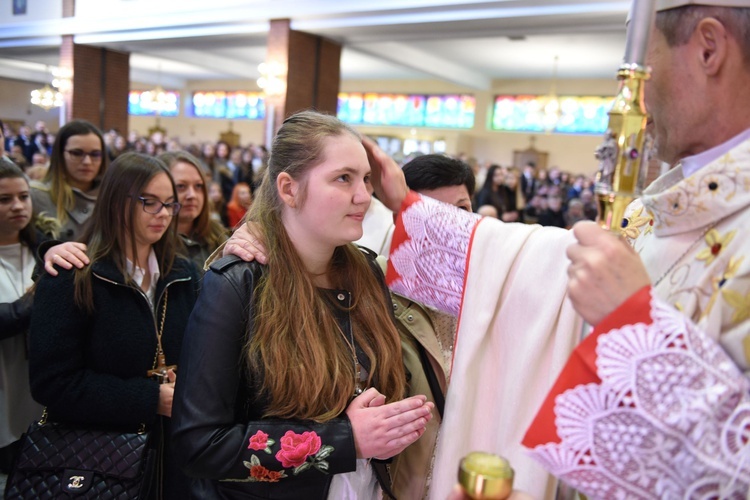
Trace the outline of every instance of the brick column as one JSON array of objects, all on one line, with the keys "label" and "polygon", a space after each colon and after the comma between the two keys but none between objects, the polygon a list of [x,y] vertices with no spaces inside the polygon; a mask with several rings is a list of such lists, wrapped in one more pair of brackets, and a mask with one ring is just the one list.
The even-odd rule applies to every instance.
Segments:
[{"label": "brick column", "polygon": [[268,38],[268,49],[267,62],[276,61],[286,69],[286,86],[284,94],[280,96],[269,96],[266,102],[273,103],[275,111],[274,126],[276,131],[286,117],[300,110],[313,109],[334,115],[336,114],[340,79],[340,67],[341,45],[318,36],[296,31],[290,29],[290,19],[271,20]]},{"label": "brick column", "polygon": [[70,68],[73,74],[71,91],[66,98],[66,122],[76,118],[90,121],[104,131],[114,127],[122,134],[126,134],[128,125],[129,59],[129,54],[97,47],[75,44],[71,35],[65,35],[60,50],[60,66]]}]

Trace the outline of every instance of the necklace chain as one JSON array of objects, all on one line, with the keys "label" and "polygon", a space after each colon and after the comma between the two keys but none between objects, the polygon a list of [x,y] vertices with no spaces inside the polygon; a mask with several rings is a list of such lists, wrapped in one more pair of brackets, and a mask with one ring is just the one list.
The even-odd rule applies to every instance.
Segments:
[{"label": "necklace chain", "polygon": [[161,320],[158,331],[156,332],[157,346],[152,369],[147,371],[147,376],[157,379],[160,384],[164,384],[169,382],[168,377],[168,371],[171,369],[176,370],[177,366],[175,365],[167,365],[162,345],[162,338],[167,309],[168,292],[168,288],[164,290],[164,296]]},{"label": "necklace chain", "polygon": [[[347,291],[348,295],[347,313],[348,315],[348,327],[349,339],[348,339],[339,325],[338,329],[344,341],[351,351],[354,367],[354,375],[355,385],[354,396],[360,395],[363,391],[361,368],[356,352],[356,346],[354,341],[351,314],[351,293]],[[339,299],[343,300],[343,294],[339,294]]]}]

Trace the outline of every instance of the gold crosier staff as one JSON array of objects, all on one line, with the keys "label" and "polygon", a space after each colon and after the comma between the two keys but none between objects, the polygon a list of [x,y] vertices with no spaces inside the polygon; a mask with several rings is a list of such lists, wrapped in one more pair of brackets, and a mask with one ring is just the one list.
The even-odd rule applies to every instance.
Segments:
[{"label": "gold crosier staff", "polygon": [[[648,116],[644,99],[645,82],[650,78],[650,70],[644,63],[655,11],[655,0],[633,0],[628,19],[625,55],[617,73],[619,88],[612,108],[609,113],[609,123],[604,142],[597,149],[595,155],[600,162],[596,178],[595,191],[599,212],[599,224],[605,229],[617,234],[621,234],[626,207],[639,195],[647,169],[652,142],[646,131]],[[563,483],[559,483],[558,499],[586,498]],[[585,337],[590,330],[590,325],[583,323],[581,338]]]},{"label": "gold crosier staff", "polygon": [[618,234],[621,230],[625,210],[632,200],[638,196],[643,183],[641,178],[647,171],[649,151],[652,145],[646,131],[648,115],[644,103],[644,86],[650,75],[650,69],[645,66],[645,56],[655,10],[654,0],[634,0],[630,11],[624,60],[618,70],[619,89],[609,116],[609,122],[604,143],[597,148],[596,155],[600,162],[596,177],[595,190],[599,211],[599,222],[602,227]]}]

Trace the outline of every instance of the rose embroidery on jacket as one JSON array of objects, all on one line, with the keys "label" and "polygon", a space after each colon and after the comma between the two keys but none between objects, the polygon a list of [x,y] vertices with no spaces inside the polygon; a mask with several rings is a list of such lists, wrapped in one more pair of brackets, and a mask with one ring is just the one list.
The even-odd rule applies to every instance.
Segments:
[{"label": "rose embroidery on jacket", "polygon": [[[328,473],[329,467],[327,459],[334,450],[333,446],[323,445],[320,437],[315,431],[307,431],[299,434],[289,429],[279,441],[280,449],[276,452],[275,457],[284,468],[293,468],[292,474],[296,475],[313,467],[323,473]],[[256,454],[252,454],[250,461],[244,461],[243,465],[248,469],[249,477],[241,479],[227,479],[221,480],[228,482],[279,482],[280,479],[289,477],[283,469],[279,471],[271,470],[261,464],[260,460]],[[271,449],[276,443],[275,439],[270,439],[267,433],[259,430],[249,438],[248,449],[273,454]]]},{"label": "rose embroidery on jacket", "polygon": [[244,479],[226,479],[221,481],[230,482],[279,482],[280,479],[288,477],[284,470],[278,471],[270,470],[261,465],[259,458],[254,454],[253,454],[250,461],[244,461],[243,464],[249,471],[249,476]]},{"label": "rose embroidery on jacket", "polygon": [[276,453],[276,459],[280,461],[285,468],[298,467],[305,463],[308,456],[313,455],[318,452],[321,447],[321,438],[314,432],[309,431],[298,434],[290,430],[280,439],[281,450]]},{"label": "rose embroidery on jacket", "polygon": [[272,454],[270,447],[275,444],[275,440],[269,439],[268,434],[260,430],[258,430],[255,435],[251,436],[249,442],[248,449],[252,449],[258,451],[264,451],[269,454]]}]

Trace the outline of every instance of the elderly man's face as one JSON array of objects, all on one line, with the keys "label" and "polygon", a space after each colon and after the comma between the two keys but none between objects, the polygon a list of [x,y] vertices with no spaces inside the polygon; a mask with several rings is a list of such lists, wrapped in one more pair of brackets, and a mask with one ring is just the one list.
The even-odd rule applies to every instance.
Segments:
[{"label": "elderly man's face", "polygon": [[705,125],[709,120],[705,113],[710,113],[710,106],[705,102],[702,84],[706,78],[701,72],[697,59],[700,55],[700,50],[693,37],[685,44],[670,47],[663,33],[654,28],[651,33],[646,63],[652,68],[651,78],[646,82],[645,91],[646,106],[650,116],[649,131],[655,138],[658,145],[658,157],[663,161],[673,164],[686,156],[700,152],[699,146],[706,134]]}]

